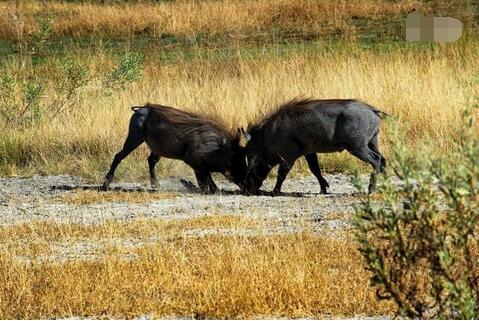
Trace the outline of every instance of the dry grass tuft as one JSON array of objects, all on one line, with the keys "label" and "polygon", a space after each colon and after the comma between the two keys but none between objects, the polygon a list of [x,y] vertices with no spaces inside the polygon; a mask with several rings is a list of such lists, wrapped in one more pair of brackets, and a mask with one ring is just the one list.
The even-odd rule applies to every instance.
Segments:
[{"label": "dry grass tuft", "polygon": [[136,219],[128,222],[122,221],[108,220],[95,225],[86,225],[74,223],[60,223],[53,221],[46,221],[28,222],[0,228],[0,244],[13,255],[28,262],[37,261],[59,261],[63,262],[77,260],[105,259],[105,255],[113,255],[123,257],[132,255],[127,249],[154,243],[160,240],[174,240],[180,238],[202,236],[204,232],[217,234],[226,232],[232,234],[244,233],[246,231],[261,233],[267,222],[250,219],[235,215],[211,214],[211,215],[178,220],[148,219]]},{"label": "dry grass tuft", "polygon": [[[14,246],[19,242],[26,243],[41,240],[47,242],[64,242],[80,240],[107,238],[126,238],[130,237],[141,238],[148,238],[152,236],[171,236],[189,230],[204,228],[228,228],[232,229],[247,228],[255,228],[259,230],[264,226],[264,222],[243,217],[237,215],[215,214],[211,215],[178,220],[171,220],[140,218],[133,221],[124,221],[108,220],[95,225],[87,225],[72,223],[63,223],[44,221],[38,221],[22,223],[16,225],[4,227],[0,229],[0,242],[4,244],[10,244]],[[271,221],[267,224],[271,225]]]},{"label": "dry grass tuft", "polygon": [[81,205],[97,203],[114,202],[142,203],[160,200],[172,199],[178,196],[178,194],[170,192],[135,192],[113,191],[102,192],[96,191],[78,191],[80,192],[62,194],[54,199],[58,202],[64,204],[68,204]]}]

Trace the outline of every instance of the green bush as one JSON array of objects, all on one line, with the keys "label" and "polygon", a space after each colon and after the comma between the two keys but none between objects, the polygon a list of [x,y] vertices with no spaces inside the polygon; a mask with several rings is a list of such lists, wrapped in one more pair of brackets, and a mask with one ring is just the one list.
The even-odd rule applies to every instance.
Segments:
[{"label": "green bush", "polygon": [[[19,24],[17,28],[19,34],[16,45],[19,55],[19,63],[9,70],[4,70],[0,76],[0,120],[18,126],[30,126],[43,120],[52,119],[71,109],[87,96],[92,95],[101,97],[109,96],[118,91],[123,90],[141,76],[143,57],[139,52],[127,52],[120,55],[115,66],[109,71],[93,74],[80,59],[67,56],[61,59],[46,60],[47,53],[46,46],[52,35],[55,16],[51,11],[35,17],[39,29],[33,34],[25,34],[23,25]],[[45,76],[42,67],[48,61],[53,61],[58,72],[57,76],[53,82]],[[51,93],[47,99],[41,95],[45,92]],[[20,16],[17,2],[16,18]]]},{"label": "green bush", "polygon": [[35,80],[27,79],[23,79],[20,84],[17,83],[17,79],[9,74],[5,74],[0,79],[0,118],[4,118],[8,123],[14,123],[18,125],[34,122],[42,117],[41,110],[39,102],[44,89],[43,85]]},{"label": "green bush", "polygon": [[463,118],[464,128],[458,131],[458,138],[450,154],[445,157],[432,159],[424,157],[419,166],[411,166],[410,157],[426,152],[422,149],[416,153],[408,153],[399,139],[392,142],[395,146],[389,170],[396,175],[385,177],[378,187],[378,194],[366,198],[356,209],[355,223],[357,240],[367,268],[372,274],[371,281],[377,288],[378,299],[393,300],[397,305],[399,315],[415,318],[430,318],[477,319],[479,315],[479,145],[477,125],[474,120],[477,115],[477,108],[467,110]]},{"label": "green bush", "polygon": [[[0,120],[20,126],[28,126],[41,121],[55,118],[71,109],[89,95],[95,95],[99,97],[104,97],[124,89],[141,76],[142,68],[142,56],[135,52],[127,52],[119,57],[117,64],[110,71],[95,74],[89,71],[85,64],[80,60],[67,57],[56,62],[58,70],[58,78],[53,82],[43,77],[41,72],[35,72],[37,67],[33,61],[25,62],[30,72],[21,72],[17,70],[6,71],[0,78]],[[52,93],[47,100],[42,95],[47,88]]]},{"label": "green bush", "polygon": [[117,60],[117,64],[115,68],[107,75],[103,81],[103,85],[106,89],[110,91],[114,91],[123,90],[126,85],[138,79],[141,75],[141,69],[143,57],[140,53],[136,52],[131,52],[123,55]]}]

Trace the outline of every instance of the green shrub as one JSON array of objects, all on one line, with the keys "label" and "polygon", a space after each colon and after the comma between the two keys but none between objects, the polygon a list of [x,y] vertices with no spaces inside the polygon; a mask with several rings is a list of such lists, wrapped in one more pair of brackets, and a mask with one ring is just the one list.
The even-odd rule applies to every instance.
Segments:
[{"label": "green shrub", "polygon": [[[464,129],[458,130],[458,138],[448,158],[444,157],[432,159],[424,157],[420,167],[411,166],[409,159],[412,155],[406,151],[400,139],[393,141],[394,151],[389,170],[397,177],[385,177],[378,187],[378,196],[369,196],[356,208],[355,225],[359,248],[365,259],[366,268],[372,273],[371,281],[377,288],[378,298],[392,300],[397,304],[399,315],[415,318],[444,318],[477,319],[479,314],[479,142],[474,116],[477,116],[477,110],[468,110],[464,115]],[[415,156],[421,153],[426,151],[421,149]]]},{"label": "green shrub", "polygon": [[[6,71],[0,78],[0,120],[20,126],[27,126],[45,119],[53,119],[71,109],[81,101],[90,95],[101,97],[109,96],[116,92],[124,89],[141,76],[142,68],[142,56],[135,52],[128,52],[119,57],[117,64],[110,71],[96,74],[91,73],[83,62],[78,59],[67,57],[56,62],[58,69],[58,77],[53,81],[42,76],[42,72],[36,72],[34,61],[29,61],[27,65],[31,72],[21,72],[17,70]],[[47,88],[52,93],[47,101],[42,95]]]},{"label": "green shrub", "polygon": [[56,86],[56,99],[50,104],[49,108],[51,112],[51,118],[53,118],[74,105],[78,100],[80,90],[87,85],[89,78],[85,65],[78,61],[71,59],[67,59],[60,62],[63,73],[59,86]]},{"label": "green shrub", "polygon": [[7,122],[16,124],[17,125],[22,125],[33,122],[42,117],[41,109],[39,102],[44,89],[43,85],[35,80],[25,79],[19,85],[16,79],[11,74],[5,74],[0,79],[0,118],[4,118]]},{"label": "green shrub", "polygon": [[107,75],[103,81],[103,85],[105,89],[109,92],[116,91],[124,89],[126,85],[138,79],[141,75],[141,69],[143,57],[140,53],[134,52],[123,54],[118,60],[117,64],[113,70]]}]

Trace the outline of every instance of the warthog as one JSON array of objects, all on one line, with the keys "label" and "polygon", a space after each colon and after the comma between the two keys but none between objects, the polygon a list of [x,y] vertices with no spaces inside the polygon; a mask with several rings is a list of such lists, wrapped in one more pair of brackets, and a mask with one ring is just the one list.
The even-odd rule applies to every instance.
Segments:
[{"label": "warthog", "polygon": [[122,150],[115,155],[110,169],[105,178],[102,188],[106,190],[113,178],[115,170],[121,161],[145,141],[151,152],[148,158],[151,186],[157,187],[158,183],[155,171],[155,166],[161,157],[183,160],[187,164],[193,168],[200,188],[204,193],[215,193],[218,189],[211,177],[211,172],[220,172],[240,187],[244,179],[246,168],[244,148],[239,145],[240,134],[234,135],[223,126],[211,119],[189,112],[182,111],[171,107],[152,104],[148,104],[144,106],[132,107],[134,113],[130,119],[129,132]]},{"label": "warthog", "polygon": [[279,107],[279,108],[255,124],[249,127],[248,133],[243,132],[247,141],[246,150],[248,171],[243,188],[244,194],[258,194],[263,181],[273,167],[279,164],[277,180],[273,190],[273,194],[279,194],[284,180],[295,162],[300,157],[304,155],[310,169],[318,180],[322,193],[327,193],[328,183],[321,174],[316,153],[324,153],[339,152],[345,150],[373,167],[369,185],[369,192],[373,191],[376,179],[376,173],[385,171],[386,162],[379,150],[378,139],[380,116],[387,114],[371,106],[356,100],[325,100],[295,99]]}]

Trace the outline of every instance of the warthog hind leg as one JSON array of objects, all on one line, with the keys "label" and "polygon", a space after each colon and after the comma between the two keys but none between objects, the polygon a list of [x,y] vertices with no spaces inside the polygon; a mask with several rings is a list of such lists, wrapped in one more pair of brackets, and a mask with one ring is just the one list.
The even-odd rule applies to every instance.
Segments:
[{"label": "warthog hind leg", "polygon": [[123,148],[120,152],[116,154],[111,165],[109,172],[106,174],[104,182],[102,186],[102,190],[107,190],[109,185],[113,179],[115,170],[122,160],[130,154],[134,150],[145,141],[141,132],[134,130],[130,130],[127,138],[124,144]]},{"label": "warthog hind leg", "polygon": [[159,187],[158,181],[156,176],[155,167],[158,162],[160,158],[160,157],[152,153],[151,153],[148,158],[149,171],[150,175],[150,180],[151,186],[152,188],[156,188]]},{"label": "warthog hind leg", "polygon": [[371,193],[375,190],[376,180],[376,176],[381,170],[381,160],[382,158],[380,154],[368,148],[369,147],[364,145],[362,149],[358,149],[348,150],[351,154],[355,156],[361,160],[371,165],[374,169],[370,176],[370,180],[368,188],[368,192]]}]

